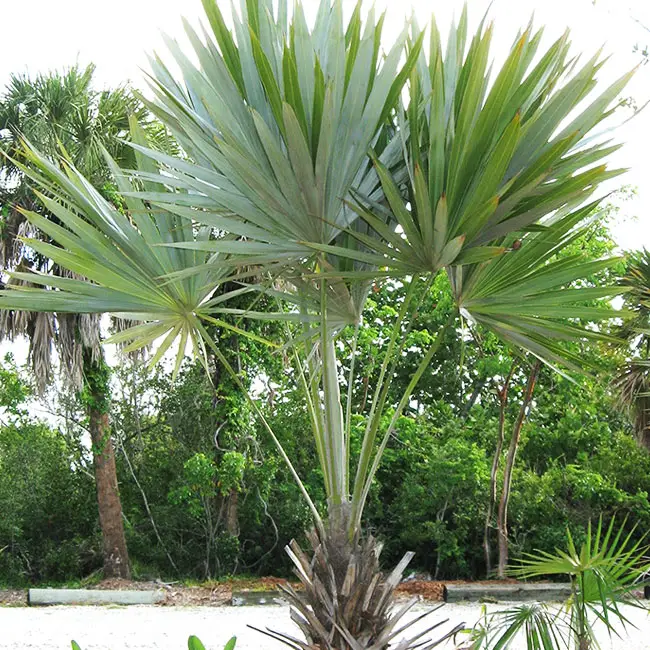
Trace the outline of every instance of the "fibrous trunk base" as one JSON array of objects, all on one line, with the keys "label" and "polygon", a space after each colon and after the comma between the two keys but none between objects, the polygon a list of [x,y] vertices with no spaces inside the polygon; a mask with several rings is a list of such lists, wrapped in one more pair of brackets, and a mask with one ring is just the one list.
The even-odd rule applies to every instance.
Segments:
[{"label": "fibrous trunk base", "polygon": [[371,535],[350,539],[345,517],[331,520],[325,531],[312,530],[307,535],[312,551],[311,559],[293,540],[286,549],[294,565],[294,571],[304,588],[298,592],[289,585],[280,586],[291,606],[291,617],[303,633],[305,641],[285,634],[268,630],[264,632],[297,650],[387,650],[390,644],[393,650],[408,650],[417,646],[420,650],[429,650],[462,629],[462,624],[435,641],[425,641],[426,634],[443,623],[426,627],[421,633],[400,642],[394,643],[411,626],[440,607],[435,608],[405,624],[401,622],[402,617],[419,601],[417,597],[396,607],[395,591],[413,554],[409,552],[389,575],[381,572],[379,560],[382,544]]}]

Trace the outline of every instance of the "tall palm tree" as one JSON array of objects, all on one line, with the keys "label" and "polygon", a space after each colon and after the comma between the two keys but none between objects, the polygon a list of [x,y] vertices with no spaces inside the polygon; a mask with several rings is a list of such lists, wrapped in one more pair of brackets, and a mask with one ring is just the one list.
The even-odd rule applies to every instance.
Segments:
[{"label": "tall palm tree", "polygon": [[[21,236],[28,235],[53,243],[47,236],[32,229],[21,210],[35,210],[48,219],[58,220],[43,207],[20,166],[22,136],[28,137],[44,153],[54,158],[63,148],[79,170],[109,198],[111,185],[109,169],[103,156],[104,147],[123,165],[130,166],[134,158],[133,150],[122,142],[129,133],[129,115],[146,118],[147,111],[127,88],[98,92],[92,89],[93,65],[82,69],[74,67],[63,73],[51,73],[32,77],[13,75],[0,101],[0,149],[5,153],[0,162],[0,203],[3,207],[0,236],[0,271],[27,270],[67,277],[69,271],[23,243]],[[41,391],[52,381],[52,349],[56,346],[65,376],[76,388],[83,388],[82,395],[87,413],[92,444],[100,523],[103,539],[104,571],[106,577],[128,577],[130,571],[108,414],[110,395],[108,372],[102,353],[99,316],[81,313],[49,314],[34,312],[15,312],[7,310],[0,313],[0,338],[28,337],[30,344],[30,356],[37,385]]]},{"label": "tall palm tree", "polygon": [[628,290],[625,296],[625,306],[634,315],[622,327],[621,336],[629,347],[629,358],[622,371],[616,379],[614,383],[619,393],[622,403],[632,414],[638,443],[650,450],[650,252],[645,250],[630,255],[626,274],[623,279],[623,284]]},{"label": "tall palm tree", "polygon": [[[305,589],[300,594],[286,588],[305,641],[275,634],[293,648],[385,649],[404,628],[395,628],[411,604],[392,614],[393,593],[410,554],[388,576],[380,572],[378,542],[362,532],[362,512],[383,452],[419,378],[429,369],[445,332],[460,332],[458,318],[487,326],[515,348],[523,348],[550,365],[580,370],[583,360],[562,347],[565,340],[607,339],[597,328],[577,324],[611,318],[616,311],[586,303],[620,290],[612,287],[580,288],[579,280],[613,263],[557,255],[589,226],[599,201],[586,202],[601,182],[618,174],[600,163],[615,148],[591,133],[608,115],[629,74],[586,104],[602,64],[597,56],[580,66],[570,54],[567,34],[536,58],[542,35],[530,26],[519,34],[502,68],[489,75],[491,26],[483,23],[468,42],[466,14],[452,27],[444,54],[434,22],[427,54],[422,30],[412,22],[383,57],[380,48],[383,20],[370,11],[363,20],[359,4],[345,23],[340,0],[321,0],[314,25],[308,25],[299,2],[290,16],[285,0],[243,0],[231,34],[214,0],[203,0],[213,34],[186,31],[195,51],[191,61],[171,39],[168,43],[183,78],[177,82],[159,57],[153,58],[151,111],[170,129],[189,158],[180,159],[136,145],[137,152],[149,165],[129,174],[115,172],[129,214],[113,209],[69,161],[58,168],[26,143],[29,176],[47,192],[42,201],[62,222],[60,229],[33,212],[26,217],[60,244],[60,249],[30,241],[31,246],[87,280],[14,272],[14,280],[41,285],[41,291],[5,290],[0,295],[0,306],[47,311],[118,312],[141,322],[112,339],[133,349],[158,342],[154,363],[177,341],[177,365],[189,343],[202,358],[209,348],[237,382],[238,377],[205,328],[226,314],[279,320],[287,325],[283,350],[294,361],[296,382],[304,394],[327,496],[326,513],[317,508],[252,396],[251,404],[294,475],[314,516],[311,558],[294,543],[287,549]],[[407,284],[369,408],[358,455],[351,446],[355,337],[371,283],[387,278]],[[421,362],[399,402],[388,403],[389,386],[405,344],[402,334],[437,274],[448,274],[457,308],[437,336],[423,342]],[[243,291],[259,292],[278,301],[277,313],[229,308],[228,297]],[[342,338],[352,332],[348,377],[341,376]],[[401,649],[434,647],[419,635],[396,645]],[[218,292],[225,281],[239,281],[241,289]],[[409,102],[400,103],[407,87]]]}]

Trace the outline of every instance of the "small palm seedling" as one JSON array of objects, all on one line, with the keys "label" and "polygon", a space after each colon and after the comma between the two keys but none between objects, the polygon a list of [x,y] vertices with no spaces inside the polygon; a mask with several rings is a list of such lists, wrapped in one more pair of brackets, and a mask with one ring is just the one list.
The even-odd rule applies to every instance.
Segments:
[{"label": "small palm seedling", "polygon": [[604,530],[601,517],[594,533],[590,523],[583,543],[578,550],[571,533],[567,530],[567,548],[550,553],[541,551],[522,560],[520,565],[510,571],[513,576],[524,579],[531,579],[543,576],[569,576],[572,592],[562,607],[536,603],[522,605],[484,617],[484,622],[476,628],[473,649],[503,650],[514,647],[524,635],[527,650],[589,650],[599,647],[596,624],[600,623],[609,635],[619,635],[621,629],[632,624],[626,615],[624,606],[645,608],[633,592],[642,587],[644,577],[650,569],[646,555],[650,547],[643,545],[644,538],[634,541],[635,528],[625,534],[625,521],[616,529],[614,520]]}]

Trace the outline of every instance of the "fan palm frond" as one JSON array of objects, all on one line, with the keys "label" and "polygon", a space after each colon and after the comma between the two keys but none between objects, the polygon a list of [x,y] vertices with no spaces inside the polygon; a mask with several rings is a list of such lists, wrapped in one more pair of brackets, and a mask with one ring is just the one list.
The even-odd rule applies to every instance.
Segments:
[{"label": "fan palm frond", "polygon": [[636,433],[639,442],[645,446],[650,448],[650,251],[644,250],[629,256],[627,271],[621,283],[626,288],[625,305],[631,317],[625,321],[619,329],[619,334],[629,347],[629,358],[619,374],[614,379],[613,384],[619,396],[622,407],[630,412],[634,420]]},{"label": "fan palm frond", "polygon": [[[406,29],[384,57],[379,56],[383,18],[370,11],[364,24],[358,6],[346,26],[340,0],[321,3],[315,26],[309,29],[300,3],[289,25],[285,11],[274,14],[271,1],[241,3],[241,17],[234,13],[235,39],[228,32],[216,1],[203,1],[213,33],[200,36],[186,25],[199,65],[193,65],[172,40],[167,43],[183,75],[183,86],[174,81],[159,57],[154,58],[151,85],[157,100],[148,106],[167,125],[194,162],[181,161],[145,151],[163,165],[174,184],[201,195],[192,206],[210,209],[207,216],[197,209],[193,219],[238,235],[237,241],[216,241],[201,245],[207,250],[231,253],[255,263],[310,256],[313,251],[304,242],[330,243],[357,218],[344,201],[353,187],[372,195],[377,188],[377,177],[366,155],[370,146],[378,147],[386,164],[393,167],[401,157],[400,146],[387,121],[419,54],[421,38],[412,48],[404,65],[400,63],[407,39]],[[170,200],[147,193],[143,198],[150,200]]]},{"label": "fan palm frond", "polygon": [[[0,302],[5,309],[66,313],[108,313],[142,322],[114,335],[113,342],[128,343],[127,350],[133,350],[159,342],[151,362],[157,362],[174,344],[178,344],[176,368],[180,365],[188,342],[199,354],[203,350],[196,326],[200,317],[211,315],[211,306],[204,307],[227,274],[222,267],[212,266],[189,277],[168,279],[174,272],[206,264],[210,254],[166,246],[173,241],[208,240],[211,235],[208,228],[196,230],[186,219],[160,209],[154,209],[135,197],[126,199],[128,211],[126,215],[106,200],[67,160],[62,169],[26,144],[24,154],[32,165],[28,172],[46,192],[38,194],[45,208],[58,219],[57,223],[33,211],[24,211],[25,217],[50,238],[50,242],[27,238],[24,244],[72,273],[74,277],[64,277],[43,273],[17,271],[10,274],[12,279],[23,284],[9,285]],[[116,180],[124,192],[133,190],[133,185],[120,173],[116,173]],[[108,164],[117,172],[114,162],[107,156]],[[43,287],[47,290],[34,290],[25,285]],[[133,122],[132,126],[138,138],[138,126]]]}]

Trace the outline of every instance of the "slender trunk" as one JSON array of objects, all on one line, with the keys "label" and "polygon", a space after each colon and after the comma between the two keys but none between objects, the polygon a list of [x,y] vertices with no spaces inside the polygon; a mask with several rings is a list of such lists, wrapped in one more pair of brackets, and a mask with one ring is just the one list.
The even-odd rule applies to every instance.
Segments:
[{"label": "slender trunk", "polygon": [[96,408],[89,408],[90,427],[93,449],[94,468],[100,525],[103,539],[104,574],[105,578],[130,578],[130,569],[123,524],[122,510],[117,480],[115,457],[112,441],[110,436],[109,415]]},{"label": "slender trunk", "polygon": [[238,517],[238,513],[239,493],[235,490],[231,490],[227,498],[226,513],[226,529],[231,536],[238,537],[240,532]]},{"label": "slender trunk", "polygon": [[[434,576],[434,580],[438,580],[439,575],[441,567],[442,558],[441,553],[441,548],[440,540],[438,540],[437,549],[437,556]],[[444,521],[445,514],[448,507],[448,500],[446,500],[444,504],[442,509],[437,513],[436,518],[439,525]]]},{"label": "slender trunk", "polygon": [[517,366],[516,359],[512,364],[509,372],[502,388],[498,390],[499,405],[500,409],[499,414],[499,422],[498,437],[491,470],[488,505],[486,515],[484,531],[484,541],[483,545],[484,549],[486,565],[486,573],[489,577],[492,572],[491,557],[490,534],[492,526],[492,519],[494,507],[496,500],[496,486],[498,470],[503,447],[505,427],[506,410],[508,401],[508,393],[511,381]]},{"label": "slender trunk", "polygon": [[650,451],[650,401],[647,396],[636,395],[637,416],[636,420],[637,426],[637,440],[642,447]]},{"label": "slender trunk", "polygon": [[461,415],[461,419],[466,419],[469,415],[470,411],[477,401],[487,381],[485,378],[481,378],[475,385],[472,393],[468,401],[463,408]]},{"label": "slender trunk", "polygon": [[507,512],[510,495],[512,475],[522,427],[525,420],[532,397],[540,367],[540,363],[538,360],[533,366],[529,375],[527,386],[519,413],[514,426],[507,457],[504,475],[503,488],[499,504],[497,519],[499,556],[498,563],[498,578],[505,578],[508,559],[508,543]]},{"label": "slender trunk", "polygon": [[121,448],[122,452],[130,473],[142,497],[145,510],[148,516],[158,543],[166,555],[176,574],[180,573],[177,566],[162,539],[159,532],[157,525],[153,516],[147,496],[138,479],[124,445],[122,443]]},{"label": "slender trunk", "polygon": [[211,552],[214,541],[214,528],[212,524],[212,510],[208,499],[202,498],[203,506],[206,518],[205,521],[205,543],[204,578],[206,580],[211,578]]},{"label": "slender trunk", "polygon": [[638,439],[642,447],[650,452],[650,428],[644,428],[641,434]]},{"label": "slender trunk", "polygon": [[109,370],[103,359],[95,360],[87,348],[84,352],[84,374],[85,388],[83,396],[89,419],[89,427],[92,444],[93,459],[99,518],[103,541],[104,576],[108,578],[130,578],[130,568],[124,530],[122,509],[118,485],[114,449],[111,437],[109,418]]}]

